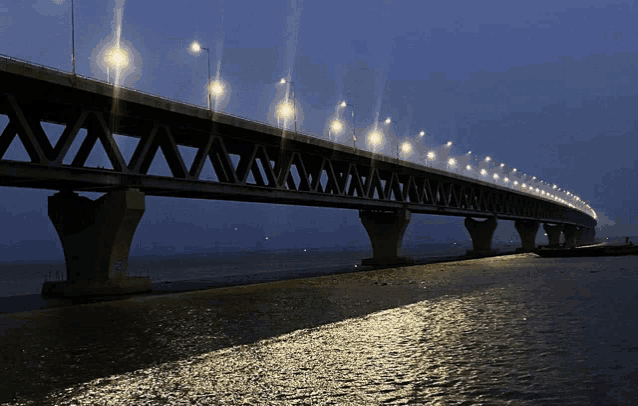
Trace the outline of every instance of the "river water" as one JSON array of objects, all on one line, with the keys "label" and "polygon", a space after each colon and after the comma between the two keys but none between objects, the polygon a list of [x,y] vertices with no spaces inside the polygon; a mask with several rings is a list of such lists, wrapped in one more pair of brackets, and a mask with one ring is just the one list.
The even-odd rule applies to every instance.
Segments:
[{"label": "river water", "polygon": [[546,259],[528,253],[491,258],[363,272],[156,296],[143,296],[115,301],[0,315],[2,360],[0,386],[8,404],[95,405],[298,405],[376,405],[385,404],[436,405],[638,405],[638,261],[633,257]]}]

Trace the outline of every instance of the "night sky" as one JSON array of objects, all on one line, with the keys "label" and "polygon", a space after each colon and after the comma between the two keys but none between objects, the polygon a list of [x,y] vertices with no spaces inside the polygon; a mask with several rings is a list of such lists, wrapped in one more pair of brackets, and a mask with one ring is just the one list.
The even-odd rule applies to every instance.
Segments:
[{"label": "night sky", "polygon": [[[274,102],[288,89],[278,81],[284,76],[293,82],[299,110],[298,127],[305,132],[328,140],[328,120],[336,114],[351,120],[350,111],[336,108],[343,99],[354,106],[356,132],[362,134],[391,116],[394,131],[380,151],[392,155],[397,137],[415,144],[417,163],[423,147],[438,148],[452,140],[451,155],[461,156],[469,151],[481,158],[486,156],[576,194],[595,209],[598,217],[597,237],[638,235],[636,170],[638,141],[635,115],[638,110],[638,30],[638,2],[589,0],[516,2],[508,1],[452,1],[438,2],[371,0],[354,2],[334,1],[179,1],[127,2],[75,0],[75,45],[77,74],[106,80],[107,74],[99,62],[106,45],[114,41],[118,24],[117,10],[121,10],[121,45],[130,51],[132,66],[119,77],[119,84],[206,108],[207,54],[189,52],[189,46],[195,39],[210,50],[212,76],[220,78],[230,90],[216,106],[218,110],[249,119],[273,123]],[[369,241],[355,211],[288,206],[148,197],[146,211],[133,242],[133,254],[154,246],[191,247],[309,247],[369,245]],[[0,53],[71,72],[71,0],[0,0]],[[58,237],[47,215],[46,199],[53,191],[0,187],[0,245],[42,247],[37,254],[24,249],[12,250],[14,257],[39,255],[62,258]],[[414,215],[406,239],[469,240],[462,218]],[[505,241],[516,235],[511,221],[501,221],[494,238]],[[5,159],[26,160],[26,154],[13,143]],[[155,161],[149,173],[168,174],[167,164]],[[106,158],[98,153],[90,157],[87,165],[105,166]],[[136,145],[123,140],[120,145],[127,159]],[[58,138],[62,128],[47,126],[52,138]],[[0,115],[0,131],[8,119]],[[541,229],[536,241],[545,242]],[[100,194],[83,193],[94,199]],[[351,145],[345,137],[337,141]]]}]

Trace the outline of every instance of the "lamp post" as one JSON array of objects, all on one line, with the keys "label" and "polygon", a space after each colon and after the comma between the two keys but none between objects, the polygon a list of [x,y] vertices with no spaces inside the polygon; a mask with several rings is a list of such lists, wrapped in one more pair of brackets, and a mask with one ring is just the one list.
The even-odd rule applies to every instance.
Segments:
[{"label": "lamp post", "polygon": [[[398,123],[390,118],[389,116],[385,121],[386,124],[390,124],[390,129],[392,128],[391,125],[393,123],[397,125],[398,128]],[[399,135],[397,130],[397,145],[396,149],[397,159],[399,159]]]},{"label": "lamp post", "polygon": [[351,108],[353,136],[353,146],[356,150],[356,138],[355,129],[354,114],[355,116],[354,106],[344,101],[341,103],[341,107],[345,107],[344,108],[348,106]]},{"label": "lamp post", "polygon": [[284,78],[282,78],[280,82],[281,84],[290,83],[292,86],[293,109],[293,112],[295,124],[295,134],[297,131],[297,123],[296,108],[295,91],[294,82],[292,81],[288,81]]},{"label": "lamp post", "polygon": [[207,84],[208,104],[208,108],[210,111],[211,107],[211,92],[210,87],[211,83],[210,66],[210,49],[208,48],[203,47],[196,41],[194,41],[191,45],[191,49],[194,53],[198,54],[203,50],[207,51],[208,55],[208,80]]},{"label": "lamp post", "polygon": [[72,69],[73,75],[76,75],[75,51],[74,36],[74,2],[75,1],[71,0],[71,15],[72,35]]}]

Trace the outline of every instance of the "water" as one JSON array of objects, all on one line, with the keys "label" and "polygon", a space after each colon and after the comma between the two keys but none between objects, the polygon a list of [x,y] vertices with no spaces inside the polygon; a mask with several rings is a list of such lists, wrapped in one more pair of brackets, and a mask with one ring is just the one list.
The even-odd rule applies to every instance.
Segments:
[{"label": "water", "polygon": [[638,404],[638,393],[633,390],[638,379],[638,342],[636,299],[638,268],[634,257],[549,259],[523,254],[495,258],[354,273],[166,295],[154,296],[0,316],[2,360],[0,382],[6,398],[17,392],[17,400],[6,404],[113,405],[171,404],[253,405],[330,404],[359,405],[396,404],[517,404],[623,405]]},{"label": "water", "polygon": [[[212,287],[224,284],[246,283],[260,276],[280,274],[284,277],[292,277],[309,272],[317,274],[357,270],[362,259],[370,257],[372,253],[369,249],[338,251],[327,249],[305,249],[301,248],[271,252],[235,252],[212,254],[160,256],[131,257],[129,261],[129,274],[149,276],[159,290],[166,290],[165,282],[189,281],[208,282]],[[57,261],[41,261],[0,263],[0,313],[10,311],[2,307],[2,297],[40,294],[44,279],[57,280],[66,280],[66,268],[63,260]],[[460,256],[467,251],[467,245],[442,243],[423,245],[416,247],[406,247],[403,254],[418,257]]]}]

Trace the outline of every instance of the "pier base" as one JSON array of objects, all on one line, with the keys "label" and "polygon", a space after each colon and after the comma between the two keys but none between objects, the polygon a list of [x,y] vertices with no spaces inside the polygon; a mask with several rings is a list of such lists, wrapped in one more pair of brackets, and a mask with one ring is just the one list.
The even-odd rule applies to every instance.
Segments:
[{"label": "pier base", "polygon": [[547,223],[543,223],[543,228],[548,238],[548,247],[555,248],[560,246],[560,237],[562,226],[560,225],[551,225]]},{"label": "pier base", "polygon": [[402,209],[397,212],[388,212],[368,210],[360,210],[360,219],[370,238],[373,250],[373,258],[362,259],[362,265],[366,266],[389,265],[407,265],[415,263],[413,258],[399,256],[399,254],[407,226],[411,218],[411,211]]},{"label": "pier base", "polygon": [[88,296],[120,294],[151,291],[151,279],[144,277],[131,277],[127,275],[128,259],[131,243],[137,226],[143,215],[145,208],[144,194],[135,189],[111,191],[94,201],[70,191],[59,192],[48,198],[48,208],[49,216],[61,240],[65,256],[67,273],[67,281],[53,282],[45,282],[41,294],[51,296]]},{"label": "pier base", "polygon": [[584,235],[583,239],[585,244],[594,244],[595,242],[595,228],[585,228]]},{"label": "pier base", "polygon": [[538,221],[530,220],[515,220],[515,227],[520,237],[522,242],[522,246],[516,249],[516,252],[529,252],[535,250],[535,240],[539,227],[540,223]]},{"label": "pier base", "polygon": [[576,244],[576,236],[577,226],[576,226],[569,224],[565,224],[563,227],[563,233],[565,237],[565,246],[568,247],[574,247]]},{"label": "pier base", "polygon": [[491,248],[491,243],[493,234],[498,224],[496,216],[495,216],[483,221],[478,221],[466,216],[465,225],[472,239],[473,245],[473,250],[467,252],[467,256],[473,256],[490,255],[496,253]]},{"label": "pier base", "polygon": [[574,237],[575,245],[583,245],[584,243],[584,239],[585,231],[584,227],[579,227],[575,229]]}]

